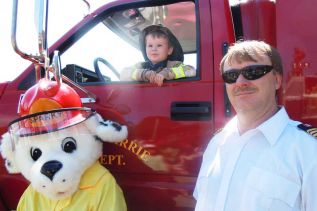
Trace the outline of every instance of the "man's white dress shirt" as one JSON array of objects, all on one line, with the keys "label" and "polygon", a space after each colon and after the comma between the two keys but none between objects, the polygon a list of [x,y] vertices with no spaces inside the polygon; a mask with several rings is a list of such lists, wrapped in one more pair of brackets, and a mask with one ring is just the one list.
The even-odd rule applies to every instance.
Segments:
[{"label": "man's white dress shirt", "polygon": [[197,202],[195,211],[317,211],[317,140],[303,131],[297,128],[298,122],[291,120],[283,107],[276,114],[256,128],[248,131],[240,136],[237,127],[237,118],[235,117],[228,123],[220,133],[216,134],[209,144],[204,154],[202,164],[197,181],[194,193]]}]

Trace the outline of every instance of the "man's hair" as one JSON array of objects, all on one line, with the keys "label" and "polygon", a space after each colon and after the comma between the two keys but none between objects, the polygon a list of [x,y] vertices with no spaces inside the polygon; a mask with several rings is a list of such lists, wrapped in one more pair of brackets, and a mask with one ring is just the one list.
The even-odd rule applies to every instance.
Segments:
[{"label": "man's hair", "polygon": [[225,62],[228,62],[228,64],[232,64],[234,62],[240,63],[248,61],[254,62],[258,62],[257,58],[263,58],[263,56],[268,56],[271,62],[274,69],[273,71],[278,74],[283,75],[283,70],[281,58],[279,52],[273,47],[266,43],[262,41],[250,40],[246,41],[239,41],[234,44],[235,45],[230,46],[227,53],[222,59],[220,63],[220,69],[222,74]]}]

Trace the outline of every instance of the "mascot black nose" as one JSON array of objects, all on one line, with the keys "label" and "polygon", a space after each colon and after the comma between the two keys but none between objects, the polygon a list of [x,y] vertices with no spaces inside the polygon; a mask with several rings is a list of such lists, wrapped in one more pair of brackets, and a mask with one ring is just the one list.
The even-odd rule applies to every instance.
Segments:
[{"label": "mascot black nose", "polygon": [[63,166],[61,162],[54,160],[53,161],[49,161],[44,164],[41,169],[41,173],[46,176],[52,181],[54,176],[62,167]]}]

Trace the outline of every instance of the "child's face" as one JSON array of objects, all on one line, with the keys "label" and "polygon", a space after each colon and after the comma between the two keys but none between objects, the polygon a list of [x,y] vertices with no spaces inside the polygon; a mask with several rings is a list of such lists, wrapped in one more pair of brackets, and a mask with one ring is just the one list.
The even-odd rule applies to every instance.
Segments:
[{"label": "child's face", "polygon": [[156,64],[163,61],[167,59],[170,54],[172,54],[173,50],[173,47],[169,47],[167,38],[163,37],[159,37],[155,36],[155,37],[151,35],[147,35],[145,40],[146,44],[146,52],[147,56],[152,63],[155,64]]}]

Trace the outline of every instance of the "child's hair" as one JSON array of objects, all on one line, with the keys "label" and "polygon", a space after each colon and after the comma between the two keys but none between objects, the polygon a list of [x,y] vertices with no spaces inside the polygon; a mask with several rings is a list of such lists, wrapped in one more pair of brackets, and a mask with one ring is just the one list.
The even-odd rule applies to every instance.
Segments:
[{"label": "child's hair", "polygon": [[[151,27],[152,29],[153,30],[149,31],[145,34],[145,38],[150,35],[155,38],[165,38],[168,42],[168,47],[173,47],[173,43],[171,42],[167,32],[165,31],[163,27]],[[146,38],[144,41],[146,45]]]},{"label": "child's hair", "polygon": [[182,47],[177,39],[174,35],[168,28],[161,25],[151,25],[145,28],[144,28],[140,36],[140,40],[139,42],[142,53],[145,60],[149,60],[146,54],[146,49],[145,51],[146,45],[146,39],[145,39],[147,35],[151,35],[155,37],[165,37],[167,38],[169,47],[173,47],[173,51],[171,55],[167,58],[170,60],[173,61],[179,61],[183,62],[184,58]]}]

